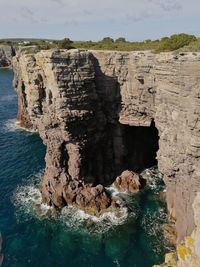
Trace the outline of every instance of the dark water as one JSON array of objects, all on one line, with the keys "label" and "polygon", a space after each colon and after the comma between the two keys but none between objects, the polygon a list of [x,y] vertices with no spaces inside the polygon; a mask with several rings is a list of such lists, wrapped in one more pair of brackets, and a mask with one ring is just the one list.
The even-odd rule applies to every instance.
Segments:
[{"label": "dark water", "polygon": [[[40,196],[36,186],[44,168],[44,162],[45,148],[37,134],[27,132],[17,128],[15,121],[17,110],[17,98],[12,86],[13,73],[9,70],[0,70],[0,229],[3,239],[4,267],[85,267],[112,267],[116,266],[127,267],[148,267],[163,261],[163,256],[166,250],[160,225],[167,220],[163,205],[158,199],[156,188],[147,190],[135,196],[122,195],[122,197],[129,207],[129,213],[126,208],[119,219],[111,214],[109,218],[105,218],[95,223],[91,218],[86,218],[83,213],[67,209],[62,211],[62,215],[55,217],[37,215],[32,203],[40,200]],[[48,208],[44,207],[44,214],[48,213]]]}]

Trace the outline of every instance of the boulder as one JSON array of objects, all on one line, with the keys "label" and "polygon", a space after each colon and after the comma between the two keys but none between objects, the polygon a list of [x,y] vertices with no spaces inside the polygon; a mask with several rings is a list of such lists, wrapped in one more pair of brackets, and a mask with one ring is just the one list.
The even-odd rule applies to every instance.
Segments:
[{"label": "boulder", "polygon": [[142,186],[141,179],[140,175],[132,171],[131,171],[125,170],[127,171],[123,171],[121,175],[117,177],[114,183],[114,185],[119,191],[123,191],[132,192],[134,193],[139,191]]}]

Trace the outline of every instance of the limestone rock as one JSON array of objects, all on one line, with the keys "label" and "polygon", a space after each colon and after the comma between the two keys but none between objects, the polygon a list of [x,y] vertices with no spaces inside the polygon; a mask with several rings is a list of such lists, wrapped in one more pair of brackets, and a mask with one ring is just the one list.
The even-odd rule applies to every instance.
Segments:
[{"label": "limestone rock", "polygon": [[3,67],[11,67],[11,62],[12,58],[15,54],[15,50],[12,46],[6,45],[0,45],[0,68]]},{"label": "limestone rock", "polygon": [[[51,198],[55,205],[63,205],[63,199],[64,189],[67,184],[68,178],[83,181],[94,186],[98,184],[107,185],[112,183],[124,170],[139,171],[157,162],[146,162],[147,157],[155,157],[158,147],[151,143],[154,132],[149,131],[147,135],[143,135],[145,130],[157,128],[159,133],[159,148],[157,156],[159,170],[164,174],[164,179],[167,186],[166,198],[170,215],[176,219],[176,228],[179,241],[185,236],[190,235],[194,227],[193,212],[191,208],[196,192],[200,191],[200,68],[200,53],[189,53],[174,55],[174,53],[163,53],[156,55],[149,52],[123,52],[72,50],[48,50],[33,54],[19,54],[13,60],[13,66],[15,74],[15,83],[19,97],[19,110],[18,117],[24,127],[32,127],[37,129],[44,143],[47,147],[45,175],[41,183],[42,193],[45,199]],[[138,149],[138,143],[141,148],[144,143],[143,149]],[[144,151],[148,145],[150,151]]]},{"label": "limestone rock", "polygon": [[127,171],[122,172],[122,174],[115,179],[114,185],[119,191],[130,192],[134,193],[139,191],[139,190],[142,186],[141,182],[141,178],[138,174],[131,171],[125,170]]},{"label": "limestone rock", "polygon": [[76,206],[81,209],[84,210],[91,215],[99,216],[102,212],[106,211],[111,205],[112,201],[110,196],[108,194],[105,189],[102,185],[98,185],[94,187],[88,184],[86,185],[83,184],[78,181],[72,181],[64,188],[64,192],[63,197],[66,202],[67,205],[72,205]]},{"label": "limestone rock", "polygon": [[166,254],[165,259],[165,263],[161,265],[157,265],[153,267],[196,267],[200,266],[200,193],[198,193],[193,204],[195,223],[196,227],[192,233],[192,235],[184,238],[184,242],[177,244],[176,251],[177,252]]}]

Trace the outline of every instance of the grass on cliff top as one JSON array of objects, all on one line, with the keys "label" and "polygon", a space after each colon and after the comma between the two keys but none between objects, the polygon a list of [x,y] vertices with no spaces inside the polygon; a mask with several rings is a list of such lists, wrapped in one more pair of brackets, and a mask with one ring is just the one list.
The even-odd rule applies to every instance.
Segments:
[{"label": "grass on cliff top", "polygon": [[[169,37],[165,37],[158,40],[146,40],[142,42],[134,42],[126,41],[126,39],[122,37],[115,40],[109,37],[106,37],[102,40],[97,42],[93,41],[72,41],[68,38],[61,40],[33,40],[23,41],[19,43],[19,41],[10,41],[9,44],[18,45],[22,47],[25,51],[29,52],[35,49],[34,52],[46,49],[57,48],[61,49],[80,48],[94,50],[102,50],[125,51],[137,51],[150,50],[156,53],[172,51],[176,51],[176,50],[197,52],[200,51],[200,39],[192,35],[181,33],[183,34],[174,34]],[[8,43],[8,41],[0,41],[0,43]]]}]

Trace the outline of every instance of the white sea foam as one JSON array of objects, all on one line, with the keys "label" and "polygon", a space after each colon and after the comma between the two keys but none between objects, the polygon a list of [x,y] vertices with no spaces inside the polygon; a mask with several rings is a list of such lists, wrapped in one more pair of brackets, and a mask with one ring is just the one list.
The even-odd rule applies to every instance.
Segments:
[{"label": "white sea foam", "polygon": [[163,190],[164,189],[163,176],[161,172],[160,173],[157,167],[152,167],[145,170],[140,174],[143,178],[147,180],[147,185],[150,189],[156,193],[157,193]]},{"label": "white sea foam", "polygon": [[4,126],[4,130],[10,132],[21,131],[25,131],[31,133],[36,133],[37,131],[33,129],[28,129],[20,126],[20,122],[15,119],[10,119],[8,120],[7,120]]},{"label": "white sea foam", "polygon": [[[17,188],[14,198],[14,203],[18,208],[19,214],[29,214],[29,218],[33,216],[41,218],[44,216],[49,215],[59,220],[68,227],[76,229],[84,229],[89,232],[96,233],[103,233],[107,231],[115,226],[123,224],[131,217],[136,219],[137,215],[137,199],[133,198],[133,195],[128,194],[119,192],[114,186],[106,188],[113,197],[118,201],[119,209],[114,210],[103,213],[100,217],[93,216],[88,214],[82,210],[75,207],[69,206],[64,207],[59,214],[54,212],[53,208],[49,206],[42,203],[42,199],[41,194],[38,188],[38,184],[44,171],[42,171],[28,178],[29,184],[22,186]],[[147,231],[149,235],[154,236],[159,232],[159,228],[160,226],[166,218],[163,216],[166,216],[164,211],[165,210],[161,209],[154,214],[147,212],[146,216],[143,218],[142,225],[146,232]],[[147,170],[147,175],[152,176],[151,171]]]},{"label": "white sea foam", "polygon": [[143,229],[150,238],[149,239],[151,243],[152,241],[152,247],[155,253],[160,253],[162,248],[159,244],[164,242],[165,244],[166,249],[168,245],[163,235],[162,225],[165,223],[167,223],[167,215],[164,208],[159,208],[157,211],[153,212],[151,210],[147,210],[147,211],[144,217],[143,217],[141,225]]},{"label": "white sea foam", "polygon": [[[42,203],[42,197],[40,192],[38,188],[38,184],[40,179],[44,172],[42,171],[28,178],[29,184],[27,185],[19,186],[15,192],[12,200],[17,209],[16,215],[18,220],[28,220],[33,217],[39,217],[39,219],[47,215],[49,215],[59,220],[68,227],[73,228],[77,230],[81,228],[89,232],[94,233],[103,233],[107,231],[113,227],[119,225],[124,224],[130,215],[129,211],[122,201],[118,198],[119,209],[103,213],[102,215],[98,217],[90,215],[83,211],[75,207],[67,206],[62,209],[60,214],[56,213],[53,208],[47,205]],[[132,212],[131,216],[134,216],[134,213]]]},{"label": "white sea foam", "polygon": [[13,94],[11,95],[5,95],[0,97],[0,101],[10,101],[14,100],[17,96]]},{"label": "white sea foam", "polygon": [[108,190],[110,194],[114,197],[119,195],[120,193],[120,192],[114,185],[110,185],[112,186],[106,187],[107,192]]},{"label": "white sea foam", "polygon": [[19,123],[16,119],[10,119],[8,120],[7,120],[4,126],[4,128],[7,132],[8,131],[12,132],[18,130],[20,128]]},{"label": "white sea foam", "polygon": [[[65,206],[61,211],[60,215],[55,218],[61,221],[68,227],[76,229],[83,228],[89,232],[96,233],[102,233],[107,231],[114,226],[123,224],[127,219],[129,215],[127,208],[122,206],[116,211],[112,211],[106,212],[99,217],[93,216],[88,214],[82,210],[75,207],[69,206]],[[18,212],[17,216],[20,220],[20,216],[25,214],[29,214],[31,216],[28,216],[29,219],[34,216],[40,217],[40,219],[48,214],[54,216],[55,214],[52,207],[49,206],[42,203],[42,199],[41,194],[37,186],[30,185],[18,187],[15,193],[14,198],[14,205],[18,207]]]},{"label": "white sea foam", "polygon": [[81,210],[74,207],[71,207],[67,206],[69,207],[64,207],[61,212],[61,216],[60,217],[63,223],[67,225],[68,227],[76,229],[83,228],[87,231],[93,233],[104,233],[115,226],[119,225],[124,224],[128,217],[128,212],[127,208],[123,207],[122,207],[117,211],[112,211],[103,213],[102,215],[98,217],[90,215]]}]

